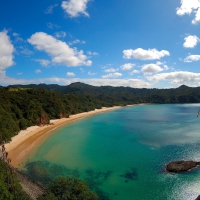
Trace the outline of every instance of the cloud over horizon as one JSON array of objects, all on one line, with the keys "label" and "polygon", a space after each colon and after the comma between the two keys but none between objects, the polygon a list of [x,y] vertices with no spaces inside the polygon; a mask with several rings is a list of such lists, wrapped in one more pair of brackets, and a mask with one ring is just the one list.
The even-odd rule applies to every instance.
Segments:
[{"label": "cloud over horizon", "polygon": [[177,72],[161,73],[153,75],[154,76],[149,76],[146,78],[150,81],[161,81],[165,80],[167,81],[171,81],[171,83],[176,84],[191,84],[191,83],[200,85],[200,73],[196,73],[185,71],[179,71]]},{"label": "cloud over horizon", "polygon": [[123,75],[121,73],[117,72],[113,73],[110,73],[106,75],[104,75],[101,77],[105,79],[110,78],[115,78],[120,77]]}]

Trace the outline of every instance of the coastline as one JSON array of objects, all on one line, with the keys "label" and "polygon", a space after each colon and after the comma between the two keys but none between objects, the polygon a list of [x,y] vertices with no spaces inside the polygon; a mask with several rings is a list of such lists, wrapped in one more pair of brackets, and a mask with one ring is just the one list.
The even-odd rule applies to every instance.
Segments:
[{"label": "coastline", "polygon": [[116,106],[112,107],[104,107],[100,109],[96,109],[92,111],[77,114],[73,115],[70,115],[69,118],[65,118],[50,120],[50,124],[49,125],[39,126],[33,126],[29,127],[25,130],[21,130],[18,135],[14,136],[10,142],[6,144],[5,145],[6,151],[8,152],[8,156],[11,160],[11,162],[12,166],[16,167],[21,163],[22,163],[25,158],[36,148],[49,137],[53,134],[54,134],[54,130],[63,125],[65,125],[77,120],[97,114],[121,108],[121,106]]}]

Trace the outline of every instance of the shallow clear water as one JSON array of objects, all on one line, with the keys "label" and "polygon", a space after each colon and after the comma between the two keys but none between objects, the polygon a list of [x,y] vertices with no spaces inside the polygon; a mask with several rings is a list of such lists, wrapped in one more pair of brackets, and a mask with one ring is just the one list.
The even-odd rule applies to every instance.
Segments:
[{"label": "shallow clear water", "polygon": [[63,176],[73,176],[85,180],[91,188],[99,194],[100,199],[125,200],[143,200],[147,199],[164,200],[188,200],[195,199],[200,193],[200,169],[193,170],[190,172],[178,174],[170,174],[165,172],[165,164],[171,160],[187,159],[200,160],[200,117],[197,117],[197,113],[200,107],[200,104],[173,104],[168,105],[146,105],[130,107],[126,107],[113,111],[100,114],[74,122],[60,129],[40,146],[28,159],[29,164],[37,162],[44,165],[47,170],[48,167],[52,177]]}]

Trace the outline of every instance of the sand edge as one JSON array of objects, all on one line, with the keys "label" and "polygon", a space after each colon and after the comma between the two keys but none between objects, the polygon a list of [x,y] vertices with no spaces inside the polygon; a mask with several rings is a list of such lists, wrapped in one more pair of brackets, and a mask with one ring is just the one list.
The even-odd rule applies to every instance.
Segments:
[{"label": "sand edge", "polygon": [[93,115],[121,108],[121,106],[115,106],[113,107],[104,107],[100,109],[96,109],[92,111],[72,115],[68,118],[57,119],[51,120],[49,125],[39,126],[33,126],[29,127],[25,130],[21,130],[18,135],[17,135],[13,137],[12,138],[11,142],[5,144],[6,151],[8,152],[9,157],[11,160],[11,164],[15,167],[16,167],[27,157],[29,153],[49,137],[50,137],[53,131],[54,130],[59,127],[80,119]]}]

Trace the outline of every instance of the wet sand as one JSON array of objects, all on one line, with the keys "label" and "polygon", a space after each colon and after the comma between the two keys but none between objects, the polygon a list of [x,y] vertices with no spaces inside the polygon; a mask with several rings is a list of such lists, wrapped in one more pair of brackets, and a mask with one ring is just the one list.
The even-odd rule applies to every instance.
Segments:
[{"label": "wet sand", "polygon": [[7,143],[5,146],[9,156],[8,156],[11,160],[11,164],[15,167],[16,167],[21,163],[22,163],[25,158],[36,148],[49,137],[53,134],[55,129],[63,125],[65,125],[76,120],[93,115],[104,112],[116,109],[121,108],[120,106],[116,106],[114,107],[98,109],[97,109],[93,111],[86,112],[78,114],[72,115],[68,118],[66,118],[51,120],[49,125],[39,126],[33,126],[19,132],[19,134],[13,137],[11,142]]}]

